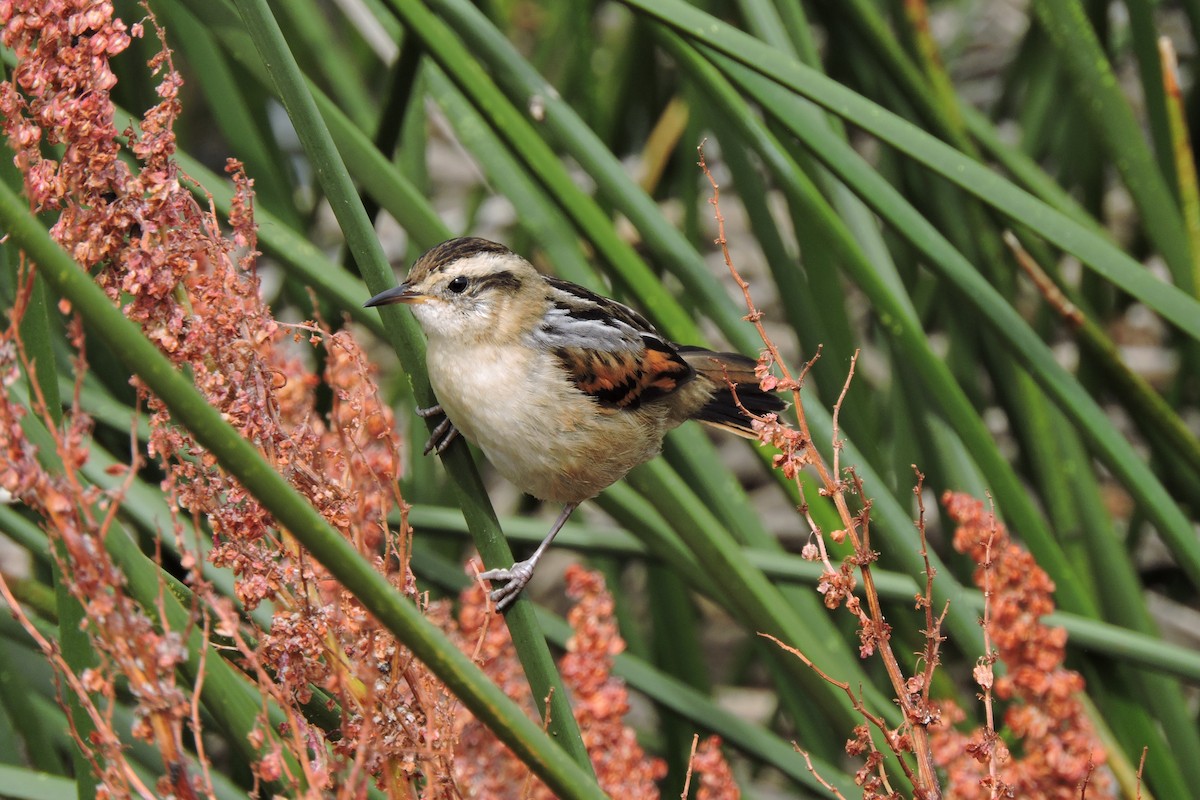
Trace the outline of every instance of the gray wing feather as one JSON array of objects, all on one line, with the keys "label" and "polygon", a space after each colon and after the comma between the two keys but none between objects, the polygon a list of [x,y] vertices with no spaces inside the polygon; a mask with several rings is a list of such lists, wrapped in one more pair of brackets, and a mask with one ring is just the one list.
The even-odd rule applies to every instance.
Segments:
[{"label": "gray wing feather", "polygon": [[615,352],[630,351],[639,352],[645,349],[647,338],[662,340],[649,322],[628,307],[574,284],[554,278],[546,278],[551,290],[552,304],[543,321],[532,333],[535,343],[550,349],[581,348]]}]

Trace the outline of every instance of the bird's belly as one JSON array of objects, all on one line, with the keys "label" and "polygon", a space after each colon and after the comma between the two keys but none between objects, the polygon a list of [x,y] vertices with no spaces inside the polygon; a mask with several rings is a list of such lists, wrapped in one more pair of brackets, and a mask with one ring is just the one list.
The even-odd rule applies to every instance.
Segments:
[{"label": "bird's belly", "polygon": [[583,501],[592,497],[659,452],[665,428],[663,412],[653,408],[631,412],[600,408],[593,400],[576,390],[549,355],[522,348],[492,346],[478,349],[468,358],[460,351],[447,358],[432,347],[429,353],[429,376],[439,402],[460,433],[482,450],[499,473],[521,490],[544,500],[562,503]]}]

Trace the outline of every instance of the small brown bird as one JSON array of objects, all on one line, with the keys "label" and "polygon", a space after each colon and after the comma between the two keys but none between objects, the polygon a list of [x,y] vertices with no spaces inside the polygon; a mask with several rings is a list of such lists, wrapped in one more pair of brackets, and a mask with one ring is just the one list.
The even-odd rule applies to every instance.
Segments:
[{"label": "small brown bird", "polygon": [[[542,555],[575,508],[625,476],[633,468],[659,454],[666,433],[690,418],[750,438],[756,437],[744,409],[756,415],[782,410],[784,402],[759,388],[752,358],[670,343],[638,312],[575,284],[540,274],[529,262],[498,243],[478,238],[457,238],[437,245],[419,258],[403,283],[368,300],[365,307],[408,303],[428,340],[428,374],[439,405],[418,411],[424,416],[444,414],[446,418],[434,431],[424,451],[440,454],[459,433],[480,448],[502,476],[533,497],[565,505],[550,531],[531,557],[508,568],[482,573],[485,579],[506,582],[490,594],[501,610],[511,604],[530,579]],[[736,402],[729,383],[737,384]]]}]

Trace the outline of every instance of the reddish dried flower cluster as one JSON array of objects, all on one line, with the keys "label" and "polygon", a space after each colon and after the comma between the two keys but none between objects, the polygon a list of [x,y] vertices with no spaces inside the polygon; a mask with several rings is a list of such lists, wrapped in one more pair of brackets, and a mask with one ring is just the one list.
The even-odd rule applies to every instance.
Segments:
[{"label": "reddish dried flower cluster", "polygon": [[[79,193],[93,198],[125,190],[131,173],[118,159],[119,146],[111,135],[113,115],[109,92],[117,82],[108,60],[128,47],[130,36],[125,24],[113,17],[111,3],[92,0],[4,0],[0,6],[3,45],[11,49],[18,60],[11,80],[0,84],[0,109],[11,146],[17,154],[16,163],[25,177],[26,191],[36,211],[65,208],[67,195]],[[78,226],[85,231],[92,221],[82,207],[71,211],[57,224],[58,232],[71,236],[65,229]],[[42,142],[64,145],[62,162],[41,157]],[[120,246],[123,233],[109,230],[100,240],[114,249]],[[88,258],[85,263],[95,264],[98,259]]]},{"label": "reddish dried flower cluster", "polygon": [[[5,331],[0,336],[0,370],[5,388],[0,400],[0,446],[3,452],[0,486],[40,514],[54,542],[64,583],[85,611],[85,625],[99,662],[80,676],[81,703],[96,726],[88,741],[78,740],[108,791],[119,794],[147,791],[123,758],[120,737],[110,728],[107,708],[114,703],[118,678],[124,678],[135,701],[134,737],[156,744],[168,775],[185,775],[182,746],[184,722],[190,713],[186,692],[176,684],[175,669],[187,657],[179,632],[158,630],[152,618],[126,594],[124,578],[105,550],[123,491],[100,492],[80,472],[87,462],[91,420],[77,410],[69,414],[63,427],[56,424],[51,399],[38,395],[29,402],[53,438],[56,449],[40,456],[21,428],[22,407],[13,399],[19,366],[32,370],[19,341],[19,328],[33,285],[26,272]],[[0,83],[0,115],[34,209],[60,209],[60,217],[51,232],[88,267],[123,247],[129,231],[109,226],[105,212],[95,209],[128,192],[134,179],[119,159],[108,92],[116,82],[107,59],[129,46],[129,34],[123,23],[113,19],[110,3],[74,2],[0,2],[0,40],[19,58],[11,81]],[[69,326],[71,344],[82,354],[82,330],[76,321]],[[42,157],[42,144],[62,145],[61,161]],[[87,367],[80,355],[74,365],[80,381]]]},{"label": "reddish dried flower cluster", "polygon": [[[772,458],[773,467],[780,469],[789,480],[795,480],[800,471],[807,465],[809,456],[806,442],[800,433],[785,423],[780,421],[777,414],[771,413],[752,420],[752,427],[761,442],[780,450]],[[768,376],[759,383],[766,392],[771,390],[767,388],[775,380],[772,376]]]},{"label": "reddish dried flower cluster", "polygon": [[[128,46],[129,34],[107,1],[0,2],[3,41],[19,58],[13,82],[0,84],[4,126],[34,208],[60,210],[53,234],[176,364],[193,376],[198,389],[315,507],[403,590],[415,595],[403,538],[384,541],[400,466],[392,412],[378,400],[370,368],[353,337],[308,326],[290,329],[277,324],[261,299],[253,265],[255,239],[250,182],[231,164],[238,193],[229,220],[233,236],[222,237],[218,221],[187,193],[173,158],[180,82],[166,49],[150,65],[160,73],[159,103],[148,111],[127,148],[138,168],[124,164],[109,91],[116,82],[108,59]],[[268,631],[241,630],[239,616],[201,581],[193,556],[184,557],[195,589],[208,599],[225,634],[234,638],[265,693],[277,701],[289,719],[290,740],[264,727],[257,735],[264,756],[255,769],[261,778],[288,782],[295,796],[337,785],[346,791],[374,780],[435,784],[449,750],[449,699],[442,688],[281,530],[260,505],[216,465],[153,397],[145,398],[153,415],[149,452],[166,470],[165,488],[175,506],[193,516],[176,522],[178,531],[208,524],[216,541],[210,559],[237,575],[237,596],[249,610],[270,599],[278,610]],[[88,633],[107,660],[86,676],[90,689],[109,695],[117,675],[125,674],[140,701],[136,735],[154,738],[171,773],[191,708],[185,691],[174,686],[174,668],[184,654],[175,633],[160,633],[122,592],[122,574],[105,558],[102,541],[112,517],[92,510],[104,497],[81,480],[75,470],[87,460],[88,420],[75,414],[57,444],[67,463],[61,475],[42,470],[19,425],[21,410],[6,390],[0,409],[5,465],[2,487],[41,511],[51,535],[64,543],[69,562],[63,567],[88,614]],[[335,697],[346,715],[334,763],[314,756],[297,704],[310,698],[314,685]],[[17,380],[19,306],[0,344],[5,385]],[[120,747],[114,743],[93,759],[108,789],[123,791]],[[301,340],[326,349],[324,376],[311,373]],[[322,381],[332,389],[332,408],[326,418],[317,410],[314,390]],[[40,143],[62,144],[62,160],[44,159]],[[304,775],[288,774],[286,749],[296,753]]]},{"label": "reddish dried flower cluster", "polygon": [[860,636],[864,643],[860,650],[860,657],[866,658],[874,652],[874,642],[871,638],[863,639],[866,635],[868,626],[861,623],[865,622],[860,602],[853,594],[857,581],[855,574],[855,565],[850,558],[842,560],[836,571],[823,571],[818,581],[817,589],[823,600],[824,605],[831,610],[835,609],[846,603],[849,611],[860,619]]},{"label": "reddish dried flower cluster", "polygon": [[736,784],[729,766],[721,750],[721,739],[715,735],[707,738],[699,745],[691,762],[692,773],[699,776],[699,785],[695,796],[697,800],[740,800],[740,790]]},{"label": "reddish dried flower cluster", "polygon": [[666,775],[665,761],[646,757],[632,730],[623,725],[623,718],[629,709],[628,695],[623,682],[611,675],[612,659],[625,649],[615,620],[612,596],[606,591],[602,575],[572,564],[565,573],[567,594],[577,602],[567,616],[574,633],[559,666],[565,683],[573,692],[573,705],[586,747],[591,755],[601,787],[613,796],[649,798],[658,797],[654,782]]},{"label": "reddish dried flower cluster", "polygon": [[[567,616],[574,633],[558,666],[565,685],[571,694],[572,706],[601,788],[614,797],[658,798],[655,782],[666,775],[665,761],[648,757],[622,719],[628,711],[628,694],[623,682],[611,675],[612,658],[625,649],[613,615],[613,602],[601,575],[573,564],[566,572],[567,594],[577,602]],[[465,712],[460,713],[455,771],[460,787],[470,787],[471,795],[483,798],[517,796],[553,800],[550,791],[528,771],[494,735]],[[462,649],[472,654],[489,677],[532,714],[532,701],[507,629],[487,611],[484,591],[476,584],[462,594],[457,638]],[[512,787],[528,784],[528,791],[518,794]]]},{"label": "reddish dried flower cluster", "polygon": [[[997,788],[1018,797],[1078,798],[1081,785],[1088,781],[1088,798],[1113,796],[1110,776],[1095,769],[1106,761],[1105,752],[1078,697],[1085,685],[1078,673],[1062,667],[1065,656],[1066,631],[1045,626],[1038,619],[1053,611],[1053,583],[1029,553],[1012,542],[1005,528],[980,501],[965,494],[947,493],[942,499],[949,515],[957,524],[953,546],[976,560],[975,583],[982,588],[987,583],[991,589],[988,632],[998,657],[1007,667],[1007,675],[994,678],[994,696],[1009,703],[1004,716],[1010,742],[1008,746],[990,731],[980,729],[967,736],[950,725],[965,718],[965,714],[951,703],[945,706],[942,725],[932,730],[937,762],[947,770],[956,798],[992,798],[989,760],[994,752],[997,762]],[[975,671],[985,682],[992,679],[990,668]]]}]

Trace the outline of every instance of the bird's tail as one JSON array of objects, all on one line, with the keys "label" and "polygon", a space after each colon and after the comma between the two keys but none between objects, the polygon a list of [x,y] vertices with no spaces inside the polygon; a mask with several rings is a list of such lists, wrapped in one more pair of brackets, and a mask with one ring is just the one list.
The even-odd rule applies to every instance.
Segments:
[{"label": "bird's tail", "polygon": [[[782,411],[788,404],[776,394],[763,391],[755,373],[756,361],[740,354],[712,352],[703,348],[680,346],[680,354],[695,371],[717,386],[712,398],[692,417],[699,421],[746,438],[758,438],[752,426],[752,419],[745,412],[758,416]],[[736,400],[735,390],[731,388],[730,383],[736,385]]]}]

